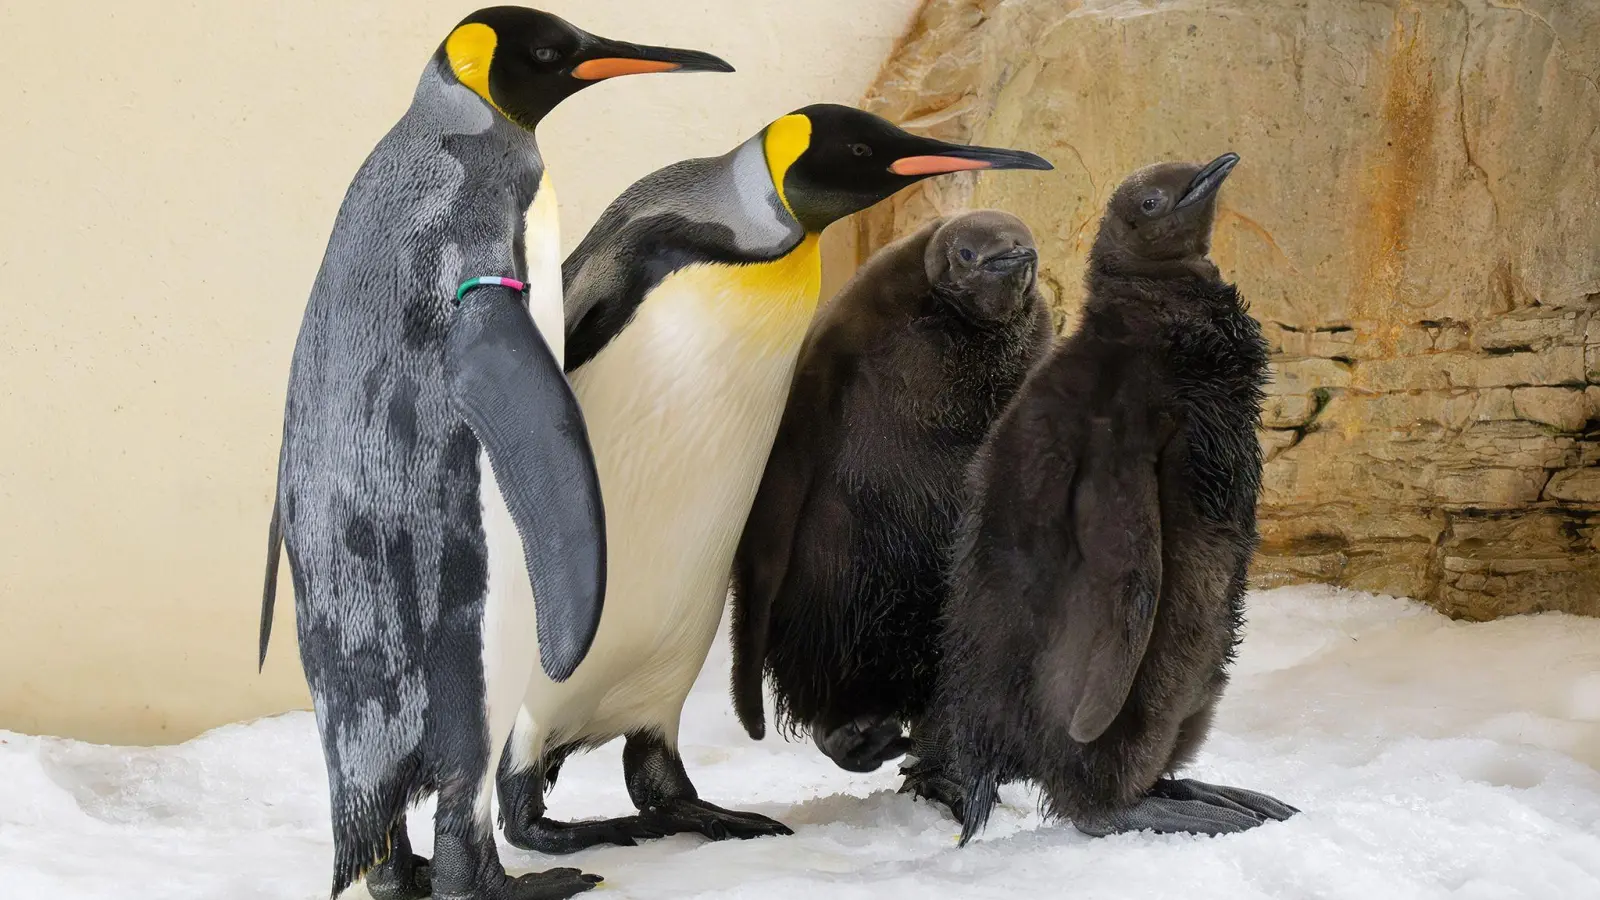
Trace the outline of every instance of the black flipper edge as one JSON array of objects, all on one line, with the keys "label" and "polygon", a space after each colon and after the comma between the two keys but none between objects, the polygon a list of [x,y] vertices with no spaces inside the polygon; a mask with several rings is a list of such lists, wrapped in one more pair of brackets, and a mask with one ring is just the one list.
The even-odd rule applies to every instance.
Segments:
[{"label": "black flipper edge", "polygon": [[275,489],[275,495],[268,536],[268,551],[265,572],[259,631],[258,675],[263,669],[272,630],[278,572],[283,545],[280,508]]}]

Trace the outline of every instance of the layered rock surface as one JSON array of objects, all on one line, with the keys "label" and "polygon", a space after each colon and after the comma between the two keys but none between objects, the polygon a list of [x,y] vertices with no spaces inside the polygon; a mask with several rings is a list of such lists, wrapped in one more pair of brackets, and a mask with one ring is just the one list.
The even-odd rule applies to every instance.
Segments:
[{"label": "layered rock surface", "polygon": [[858,218],[839,252],[859,258],[938,213],[974,206],[1007,208],[1031,223],[1041,244],[1043,285],[1069,329],[1080,301],[1083,260],[1109,192],[1126,173],[1151,162],[1239,152],[1244,159],[1224,190],[1213,257],[1244,291],[1273,346],[1275,376],[1260,435],[1268,457],[1256,582],[1324,581],[1424,599],[1451,615],[1477,619],[1550,608],[1600,615],[1600,5],[1584,0],[1416,2],[1001,0],[931,0],[867,97],[866,107],[919,132],[947,139],[1027,148],[1054,161],[1056,173],[935,179]]}]

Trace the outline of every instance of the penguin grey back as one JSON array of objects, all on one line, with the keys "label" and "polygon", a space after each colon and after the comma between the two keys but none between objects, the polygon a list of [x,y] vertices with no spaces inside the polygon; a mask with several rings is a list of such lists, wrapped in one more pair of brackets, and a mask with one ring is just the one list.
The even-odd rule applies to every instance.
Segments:
[{"label": "penguin grey back", "polygon": [[640,179],[612,202],[562,266],[568,335],[566,369],[573,372],[600,352],[628,323],[647,293],[675,270],[706,261],[733,264],[780,258],[798,245],[805,233],[773,189],[761,135],[755,136],[723,156],[679,161]]}]

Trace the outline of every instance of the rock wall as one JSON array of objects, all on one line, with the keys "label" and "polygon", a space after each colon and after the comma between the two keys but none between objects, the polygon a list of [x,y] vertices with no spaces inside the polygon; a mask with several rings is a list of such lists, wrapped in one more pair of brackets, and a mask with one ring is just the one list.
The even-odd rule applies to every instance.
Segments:
[{"label": "rock wall", "polygon": [[1098,0],[931,0],[868,94],[867,107],[916,131],[943,138],[1027,148],[1053,160],[1057,173],[938,179],[859,218],[844,239],[857,259],[939,212],[975,205],[1008,208],[1033,224],[1043,251],[1042,282],[1069,328],[1080,300],[1082,264],[1109,189],[1140,165],[1167,159],[1205,160],[1230,149],[1244,158],[1223,192],[1213,257],[1242,288],[1273,345],[1275,377],[1260,436],[1268,454],[1256,582],[1323,581],[1424,599],[1453,616],[1476,619],[1551,608],[1600,615],[1600,4],[1592,0],[1367,0]]}]

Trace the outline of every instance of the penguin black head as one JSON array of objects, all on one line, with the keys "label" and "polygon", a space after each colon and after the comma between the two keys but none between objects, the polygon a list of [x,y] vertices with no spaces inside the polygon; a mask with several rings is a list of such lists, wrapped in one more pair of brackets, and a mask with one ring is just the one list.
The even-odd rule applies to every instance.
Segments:
[{"label": "penguin black head", "polygon": [[1239,161],[1239,155],[1229,152],[1204,165],[1189,163],[1161,163],[1136,171],[1117,188],[1109,202],[1091,255],[1103,258],[1109,255],[1155,261],[1180,260],[1206,257],[1209,252],[1218,189]]},{"label": "penguin black head", "polygon": [[948,172],[983,169],[1022,169],[1049,170],[1054,167],[1041,157],[1022,151],[960,145],[914,135],[879,117],[854,108],[832,104],[818,104],[804,108],[769,125],[764,134],[766,154],[774,184],[785,206],[809,233],[819,232],[832,222],[870,206],[927,177]]},{"label": "penguin black head", "polygon": [[935,295],[969,323],[979,326],[1009,320],[1014,313],[1031,303],[1037,275],[1038,254],[1031,231],[1018,217],[996,210],[980,210],[955,216],[940,226],[931,237],[924,255],[925,271]]},{"label": "penguin black head", "polygon": [[482,9],[461,20],[438,50],[459,81],[512,121],[531,131],[561,100],[598,81],[621,75],[660,72],[730,72],[734,69],[718,57],[697,51],[638,45],[594,36],[551,14],[525,7],[501,6]]}]

